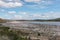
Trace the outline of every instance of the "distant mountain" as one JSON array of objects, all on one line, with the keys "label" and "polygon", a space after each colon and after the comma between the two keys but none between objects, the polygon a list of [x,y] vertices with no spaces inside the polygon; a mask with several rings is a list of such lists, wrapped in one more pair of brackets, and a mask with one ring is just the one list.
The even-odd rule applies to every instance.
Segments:
[{"label": "distant mountain", "polygon": [[28,20],[12,20],[4,19],[0,18],[0,23],[4,23],[8,21],[60,21],[60,18],[53,19],[49,19],[45,20],[46,19],[40,19]]},{"label": "distant mountain", "polygon": [[28,20],[15,20],[18,21],[60,21],[60,18],[55,18],[57,19],[40,19]]},{"label": "distant mountain", "polygon": [[60,18],[55,18],[57,19],[46,19],[48,20],[40,19],[36,19],[33,21],[60,21]]},{"label": "distant mountain", "polygon": [[51,20],[60,21],[60,18],[55,18],[57,19],[53,19]]}]

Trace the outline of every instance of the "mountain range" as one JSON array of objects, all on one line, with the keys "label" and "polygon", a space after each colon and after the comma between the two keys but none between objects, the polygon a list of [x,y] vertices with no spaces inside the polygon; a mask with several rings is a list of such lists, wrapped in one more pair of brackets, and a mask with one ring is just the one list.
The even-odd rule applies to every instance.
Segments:
[{"label": "mountain range", "polygon": [[49,19],[45,20],[44,19],[40,19],[28,20],[12,20],[4,19],[0,18],[0,23],[4,23],[8,21],[60,21],[60,18],[53,19]]}]

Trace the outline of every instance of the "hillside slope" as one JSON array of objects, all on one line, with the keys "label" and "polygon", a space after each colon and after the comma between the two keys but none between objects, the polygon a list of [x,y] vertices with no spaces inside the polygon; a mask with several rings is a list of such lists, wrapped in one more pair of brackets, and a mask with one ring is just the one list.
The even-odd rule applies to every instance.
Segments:
[{"label": "hillside slope", "polygon": [[7,20],[0,18],[0,23],[5,23]]}]

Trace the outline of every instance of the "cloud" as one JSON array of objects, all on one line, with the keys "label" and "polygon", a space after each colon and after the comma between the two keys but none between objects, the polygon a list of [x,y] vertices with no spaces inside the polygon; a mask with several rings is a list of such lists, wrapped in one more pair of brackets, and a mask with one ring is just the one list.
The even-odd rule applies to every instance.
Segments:
[{"label": "cloud", "polygon": [[18,12],[18,14],[14,16],[19,19],[30,19],[30,15],[29,17],[30,13],[26,12]]},{"label": "cloud", "polygon": [[26,2],[32,2],[36,3],[42,1],[40,0],[23,0]]},{"label": "cloud", "polygon": [[47,19],[49,17],[41,14],[43,13],[37,13],[32,15],[33,19]]},{"label": "cloud", "polygon": [[29,14],[26,12],[17,12],[20,14],[25,15]]},{"label": "cloud", "polygon": [[50,11],[51,12],[41,13],[37,13],[33,14],[25,12],[20,12],[20,14],[18,15],[14,15],[13,19],[25,19],[29,20],[34,19],[50,19],[59,18],[60,16],[60,12],[56,12]]},{"label": "cloud", "polygon": [[60,12],[56,12],[52,11],[43,13],[34,13],[22,12],[17,12],[16,14],[16,11],[8,11],[8,13],[6,17],[10,18],[11,19],[25,19],[29,20],[34,19],[49,19],[60,18]]},{"label": "cloud", "polygon": [[[22,0],[0,0],[0,7],[6,7],[6,8],[22,7],[22,6],[25,6],[26,2],[31,3],[32,2],[34,5],[29,5],[34,7],[37,7],[37,8],[45,8],[47,4],[48,5],[48,4],[52,4],[53,2],[49,0],[45,0],[45,1],[44,0],[24,0],[25,2],[23,2]],[[42,7],[42,6],[44,6]],[[34,3],[35,3],[35,4]],[[35,6],[36,5],[36,6]]]},{"label": "cloud", "polygon": [[49,17],[45,15],[43,17],[42,14],[37,13],[33,14],[25,12],[20,12],[19,16],[18,14],[16,15],[14,15],[12,19],[25,19],[29,20],[34,19],[45,19]]},{"label": "cloud", "polygon": [[13,2],[6,2],[2,0],[0,0],[0,7],[9,7],[7,8],[16,7],[20,7],[24,5],[20,2],[15,2],[17,1]]},{"label": "cloud", "polygon": [[8,14],[16,14],[16,11],[8,11]]},{"label": "cloud", "polygon": [[41,13],[37,13],[33,14],[31,19],[49,19],[60,18],[60,12],[56,12],[50,11],[51,12]]},{"label": "cloud", "polygon": [[23,0],[28,3],[33,3],[33,6],[32,4],[28,5],[25,5],[26,7],[34,9],[40,9],[38,8],[43,9],[48,8],[50,6],[54,3],[53,0]]},{"label": "cloud", "polygon": [[4,0],[7,1],[14,1],[12,0]]},{"label": "cloud", "polygon": [[51,11],[46,13],[45,12],[44,16],[49,16],[46,18],[51,19],[56,18],[60,18],[59,14],[60,16],[60,12],[55,12]]},{"label": "cloud", "polygon": [[22,19],[24,18],[20,15],[13,15],[15,16],[11,19]]},{"label": "cloud", "polygon": [[23,15],[27,15],[27,13],[26,12],[22,12]]},{"label": "cloud", "polygon": [[39,4],[52,4],[53,2],[53,0],[23,0],[26,2],[31,2]]}]

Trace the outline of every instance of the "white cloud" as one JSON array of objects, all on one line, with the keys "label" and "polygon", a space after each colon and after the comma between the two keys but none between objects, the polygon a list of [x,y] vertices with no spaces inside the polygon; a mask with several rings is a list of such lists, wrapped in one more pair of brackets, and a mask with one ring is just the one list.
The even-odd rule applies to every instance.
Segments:
[{"label": "white cloud", "polygon": [[48,19],[59,18],[60,18],[60,12],[55,12],[51,11],[46,13],[45,12],[44,16],[48,16]]},{"label": "white cloud", "polygon": [[47,6],[43,5],[24,5],[27,7],[33,9],[42,9],[49,8]]},{"label": "white cloud", "polygon": [[49,17],[41,14],[43,13],[36,14],[38,13],[32,15],[33,19],[47,19]]},{"label": "white cloud", "polygon": [[23,1],[30,2],[35,2],[36,3],[42,1],[40,0],[25,0]]},{"label": "white cloud", "polygon": [[11,0],[5,0],[8,1],[13,1]]},{"label": "white cloud", "polygon": [[42,0],[41,2],[45,4],[53,4],[53,1],[51,0]]},{"label": "white cloud", "polygon": [[[7,8],[12,8],[12,7],[21,7],[24,6],[25,3],[22,0],[0,0],[0,7],[7,7]],[[25,2],[33,2],[33,3],[38,3],[36,4],[37,6],[34,6],[34,7],[37,7],[38,8],[40,7],[40,8],[45,8],[47,4],[52,4],[53,2],[52,1],[46,0],[44,2],[43,0],[24,0]],[[32,4],[31,6],[33,6]],[[35,5],[35,4],[34,5]],[[43,6],[43,7],[42,7]]]},{"label": "white cloud", "polygon": [[40,13],[30,14],[26,14],[26,15],[19,18],[23,19],[51,19],[56,18],[60,18],[60,12],[56,12],[50,11],[52,12],[42,13],[44,14]]},{"label": "white cloud", "polygon": [[16,11],[8,11],[8,14],[16,14]]},{"label": "white cloud", "polygon": [[14,14],[11,18],[12,19],[25,19],[29,20],[34,19],[51,19],[56,18],[60,18],[60,12],[54,12],[52,11],[44,13],[33,13],[35,14],[24,12],[19,12],[16,14],[13,13],[17,13],[14,11],[9,11],[10,14]]},{"label": "white cloud", "polygon": [[11,7],[20,7],[24,5],[20,2],[6,2],[2,0],[0,0],[0,7],[6,7],[10,8]]},{"label": "white cloud", "polygon": [[21,15],[14,15],[13,19],[23,19]]},{"label": "white cloud", "polygon": [[33,17],[41,17],[41,14],[33,14]]},{"label": "white cloud", "polygon": [[54,3],[53,0],[23,0],[26,2],[32,3],[31,2],[36,4],[32,5],[25,5],[28,7],[34,9],[40,9],[38,8],[43,9],[48,8],[50,6]]},{"label": "white cloud", "polygon": [[54,2],[51,0],[23,0],[26,2],[32,2],[40,4],[42,3],[43,4],[52,4]]},{"label": "white cloud", "polygon": [[27,13],[25,12],[21,13],[24,15],[27,15]]},{"label": "white cloud", "polygon": [[32,19],[51,19],[56,18],[60,18],[60,12],[56,12],[50,11],[51,12],[43,13],[36,13],[32,15]]},{"label": "white cloud", "polygon": [[27,12],[19,12],[19,14],[25,15],[29,15],[28,14]]}]

